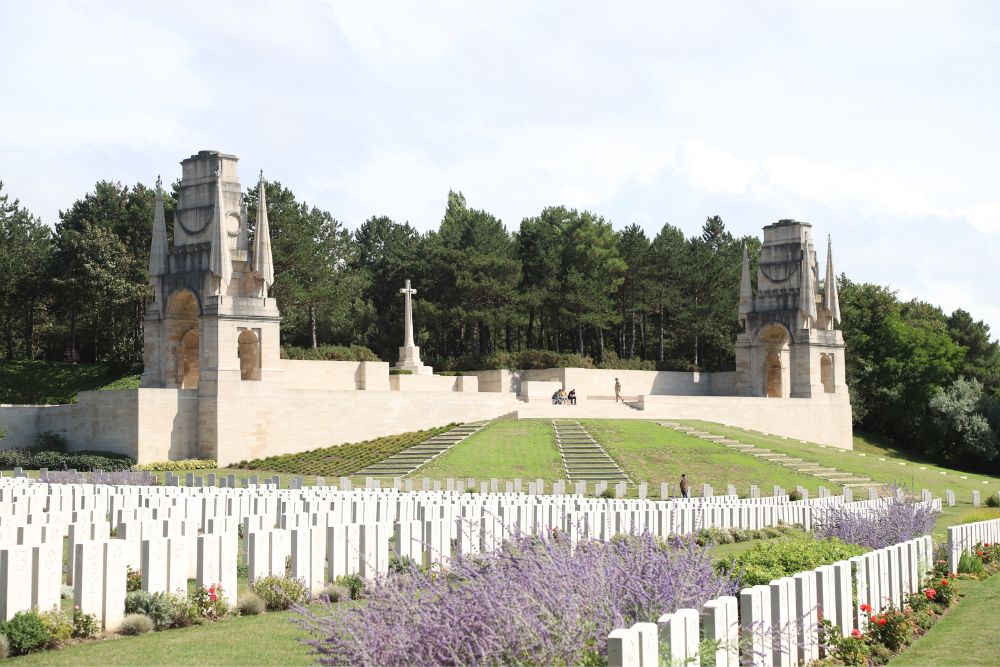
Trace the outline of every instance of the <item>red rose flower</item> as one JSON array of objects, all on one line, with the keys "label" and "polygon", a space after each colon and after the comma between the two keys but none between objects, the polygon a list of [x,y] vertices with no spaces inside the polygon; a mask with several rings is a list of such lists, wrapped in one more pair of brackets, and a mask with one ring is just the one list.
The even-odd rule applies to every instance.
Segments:
[{"label": "red rose flower", "polygon": [[948,586],[949,584],[949,583],[948,579],[942,579],[941,581],[941,585],[944,586]]},{"label": "red rose flower", "polygon": [[860,610],[864,612],[869,612],[869,614],[872,610],[872,607],[868,604],[861,604],[860,606]]},{"label": "red rose flower", "polygon": [[864,635],[863,634],[859,629],[856,628],[851,631],[851,636],[855,638],[860,638]]},{"label": "red rose flower", "polygon": [[887,621],[884,617],[878,619],[877,623],[880,627],[886,625]]}]

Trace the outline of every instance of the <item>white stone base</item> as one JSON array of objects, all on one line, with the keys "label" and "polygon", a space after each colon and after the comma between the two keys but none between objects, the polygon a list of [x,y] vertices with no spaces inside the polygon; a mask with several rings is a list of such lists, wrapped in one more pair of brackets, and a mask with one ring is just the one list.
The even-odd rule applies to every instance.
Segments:
[{"label": "white stone base", "polygon": [[419,353],[419,346],[403,346],[399,348],[399,361],[392,367],[401,370],[407,370],[416,375],[433,375],[433,368],[422,364]]}]

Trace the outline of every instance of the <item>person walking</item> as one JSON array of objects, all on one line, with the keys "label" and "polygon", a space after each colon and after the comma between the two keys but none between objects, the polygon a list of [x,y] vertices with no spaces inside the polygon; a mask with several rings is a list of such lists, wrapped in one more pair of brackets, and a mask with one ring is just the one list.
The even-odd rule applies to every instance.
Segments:
[{"label": "person walking", "polygon": [[614,387],[615,391],[615,396],[616,404],[619,400],[623,402],[625,401],[621,396],[621,384],[618,378],[615,378],[615,383]]},{"label": "person walking", "polygon": [[681,474],[680,487],[681,494],[683,498],[690,498],[690,484],[686,474]]}]

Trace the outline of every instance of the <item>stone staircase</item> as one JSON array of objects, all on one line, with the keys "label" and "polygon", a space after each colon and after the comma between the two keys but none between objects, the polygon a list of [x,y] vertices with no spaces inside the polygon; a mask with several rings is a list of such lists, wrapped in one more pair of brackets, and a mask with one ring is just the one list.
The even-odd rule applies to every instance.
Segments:
[{"label": "stone staircase", "polygon": [[379,477],[399,477],[410,474],[447,451],[455,445],[481,430],[489,421],[484,421],[460,425],[386,458],[355,473],[353,475]]},{"label": "stone staircase", "polygon": [[618,465],[578,421],[567,419],[553,419],[552,424],[555,431],[556,441],[568,480],[573,481],[584,481],[632,482]]},{"label": "stone staircase", "polygon": [[785,467],[800,473],[811,475],[837,485],[852,488],[882,487],[882,483],[873,481],[869,478],[841,471],[836,468],[828,467],[767,449],[758,447],[736,440],[672,422],[663,421],[658,424],[691,436],[718,443],[726,447]]}]

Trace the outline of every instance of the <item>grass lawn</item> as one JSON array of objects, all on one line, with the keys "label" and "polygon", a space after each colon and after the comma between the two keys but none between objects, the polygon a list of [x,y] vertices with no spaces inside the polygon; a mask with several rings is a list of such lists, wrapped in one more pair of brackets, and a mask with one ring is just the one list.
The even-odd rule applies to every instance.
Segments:
[{"label": "grass lawn", "polygon": [[145,666],[170,665],[308,665],[313,663],[307,647],[299,642],[307,635],[291,622],[295,615],[291,612],[279,612],[255,616],[244,616],[199,626],[150,633],[135,637],[121,637],[75,645],[59,650],[37,653],[6,660],[12,665],[141,665]]},{"label": "grass lawn", "polygon": [[994,576],[982,581],[958,580],[959,591],[963,596],[959,603],[925,635],[919,639],[900,656],[889,663],[893,666],[975,666],[1000,664],[1000,643],[993,634],[997,610],[1000,606],[1000,576]]},{"label": "grass lawn", "polygon": [[0,361],[0,403],[27,404],[55,404],[76,403],[78,391],[108,389],[132,389],[139,387],[139,376],[127,374],[111,365],[103,363],[74,364],[39,361]]},{"label": "grass lawn", "polygon": [[636,420],[584,420],[583,424],[593,436],[624,469],[635,482],[647,481],[651,483],[650,494],[659,494],[658,484],[664,481],[676,486],[683,472],[691,479],[693,493],[700,495],[702,483],[712,484],[716,494],[724,494],[728,483],[736,485],[739,494],[748,496],[751,484],[758,484],[762,495],[770,495],[775,483],[789,490],[801,485],[816,495],[819,485],[824,484],[834,492],[834,486],[815,477],[794,472],[783,467],[670,429],[653,422]]},{"label": "grass lawn", "polygon": [[521,479],[532,480],[540,478],[549,482],[566,478],[555,442],[554,430],[549,420],[499,420],[491,423],[479,432],[471,436],[411,475],[414,479],[425,477],[436,479],[473,477],[479,480],[494,478],[505,480]]}]

